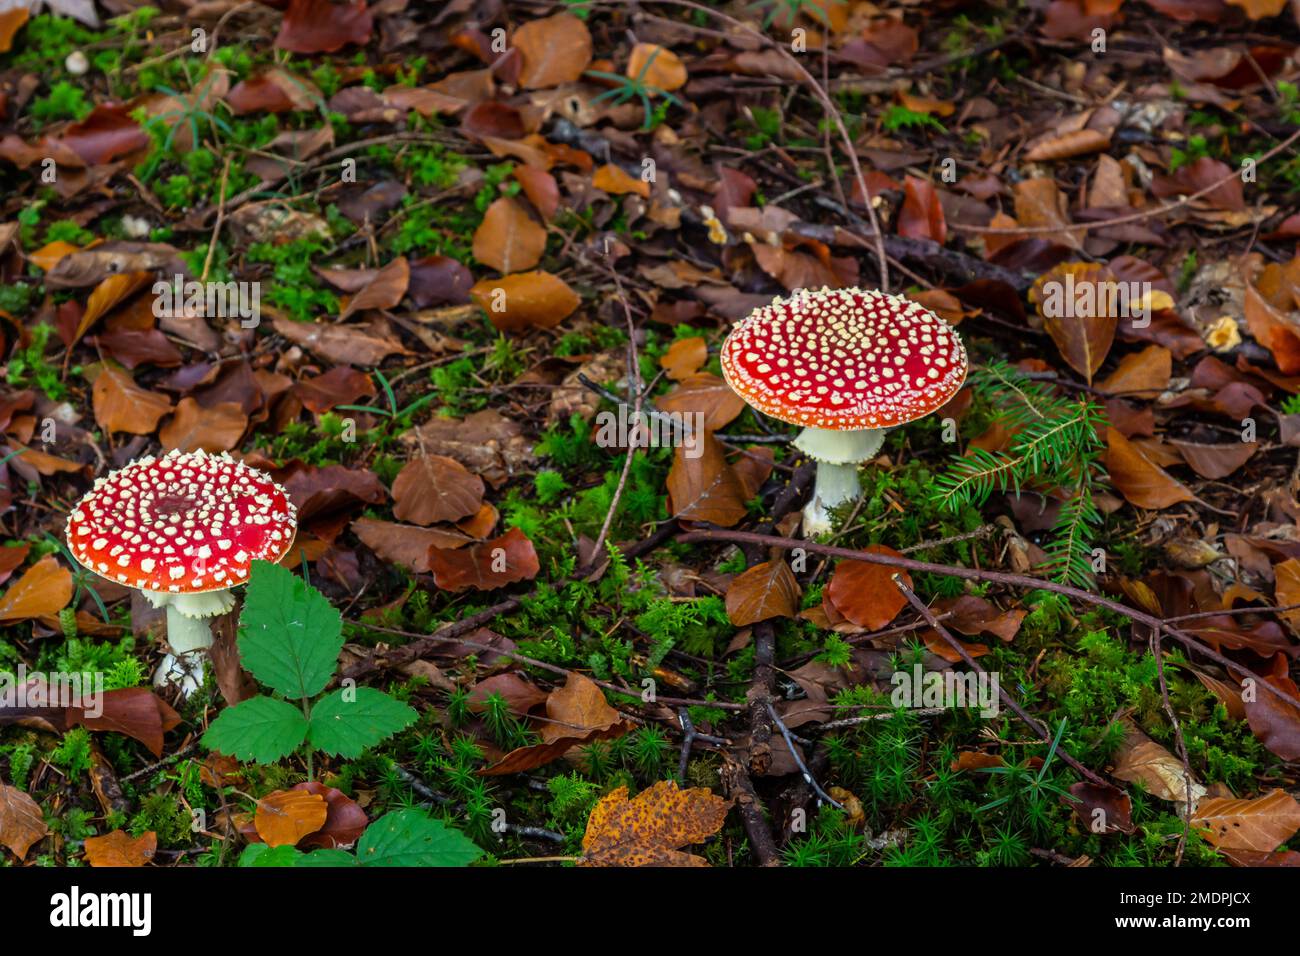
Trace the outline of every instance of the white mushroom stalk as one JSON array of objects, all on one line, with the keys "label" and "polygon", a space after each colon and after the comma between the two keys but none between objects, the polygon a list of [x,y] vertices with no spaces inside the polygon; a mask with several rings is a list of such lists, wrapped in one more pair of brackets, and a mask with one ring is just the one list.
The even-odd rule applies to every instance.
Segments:
[{"label": "white mushroom stalk", "polygon": [[793,443],[796,448],[818,463],[813,492],[805,508],[802,528],[806,537],[831,531],[832,524],[832,509],[856,500],[861,493],[858,464],[874,457],[883,445],[885,434],[883,428],[858,431],[836,431],[809,426],[802,430]]},{"label": "white mushroom stalk", "polygon": [[155,676],[155,685],[177,683],[186,697],[202,686],[204,651],[213,644],[212,620],[234,609],[232,588],[246,582],[253,560],[277,561],[289,551],[296,532],[296,511],[284,490],[267,475],[225,455],[209,456],[201,450],[187,454],[174,451],[161,458],[145,457],[99,480],[71,512],[67,527],[68,547],[77,561],[104,578],[141,592],[153,606],[166,609],[169,650]]},{"label": "white mushroom stalk", "polygon": [[734,327],[721,350],[723,374],[734,391],[756,410],[782,421],[805,426],[794,446],[818,463],[814,490],[803,512],[803,535],[814,536],[832,530],[832,510],[856,500],[861,492],[857,468],[880,452],[885,430],[923,417],[945,405],[965,382],[967,355],[958,335],[938,316],[917,303],[874,290],[826,289],[801,291],[756,310]]}]

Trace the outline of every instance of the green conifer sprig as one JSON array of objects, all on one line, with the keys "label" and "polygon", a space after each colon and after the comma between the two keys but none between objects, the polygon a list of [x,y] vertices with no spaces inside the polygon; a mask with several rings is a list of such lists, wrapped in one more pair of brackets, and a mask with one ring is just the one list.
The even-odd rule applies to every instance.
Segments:
[{"label": "green conifer sprig", "polygon": [[1005,363],[999,362],[975,369],[970,380],[976,395],[993,409],[996,423],[1016,432],[1008,448],[999,452],[973,448],[953,461],[948,470],[936,479],[936,498],[945,509],[955,511],[964,505],[981,506],[996,491],[1019,495],[1024,490],[1053,491],[1065,497],[1046,549],[1051,573],[1057,580],[1087,587],[1093,580],[1092,547],[1101,518],[1092,493],[1104,478],[1098,461],[1105,444],[1100,436],[1107,420],[1102,407],[1091,401],[1059,395],[1045,383],[1031,380]]}]

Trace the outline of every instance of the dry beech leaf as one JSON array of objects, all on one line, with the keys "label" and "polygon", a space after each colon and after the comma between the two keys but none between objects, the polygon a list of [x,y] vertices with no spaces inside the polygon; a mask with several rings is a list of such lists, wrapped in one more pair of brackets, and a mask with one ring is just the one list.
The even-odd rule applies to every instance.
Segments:
[{"label": "dry beech leaf", "polygon": [[1045,328],[1052,338],[1066,362],[1090,383],[1110,351],[1118,325],[1118,315],[1110,309],[1100,307],[1105,304],[1104,291],[1115,278],[1106,267],[1091,263],[1061,263],[1038,278],[1031,289],[1030,296],[1043,320]]},{"label": "dry beech leaf", "polygon": [[1068,231],[1069,220],[1065,210],[1065,198],[1052,178],[1029,178],[1016,183],[1014,190],[1015,225],[1037,228],[1050,228],[1061,227],[1058,231],[1039,235],[1041,237],[1077,249],[1082,248],[1082,233]]},{"label": "dry beech leaf", "polygon": [[553,16],[524,23],[514,33],[510,43],[523,56],[518,82],[523,89],[542,89],[578,81],[591,62],[593,48],[590,32],[582,20],[570,13],[560,13]]},{"label": "dry beech leaf", "polygon": [[441,455],[423,455],[409,461],[397,475],[392,490],[394,501],[393,515],[400,520],[426,526],[441,522],[454,522],[477,513],[482,502],[485,485],[480,477],[470,472],[458,461]]},{"label": "dry beech leaf", "polygon": [[[858,626],[871,630],[883,629],[892,621],[907,603],[907,599],[891,578],[898,572],[901,581],[910,588],[913,581],[907,572],[887,565],[848,560],[838,564],[826,590],[826,598],[841,615]],[[863,549],[867,553],[901,557],[898,552],[886,546],[877,544]]]},{"label": "dry beech leaf", "polygon": [[472,543],[470,537],[456,529],[430,528],[401,524],[366,518],[358,518],[350,527],[360,540],[383,560],[393,562],[421,573],[429,571],[429,550],[434,547],[453,549]]},{"label": "dry beech leaf", "polygon": [[[1268,688],[1254,687],[1250,696],[1239,692],[1240,704],[1252,733],[1268,750],[1287,761],[1300,760],[1300,709],[1281,699]],[[1282,675],[1261,677],[1264,683],[1293,697],[1300,697],[1300,691],[1285,673],[1287,665],[1285,655],[1278,655],[1275,659],[1281,662]]]},{"label": "dry beech leaf", "polygon": [[152,434],[163,416],[172,411],[172,404],[168,398],[137,386],[128,372],[106,365],[95,379],[92,391],[92,404],[96,422],[108,432],[125,432],[142,435]]},{"label": "dry beech leaf", "polygon": [[733,526],[746,516],[744,488],[735,472],[726,459],[723,448],[711,431],[706,431],[701,435],[695,435],[697,456],[691,458],[686,447],[679,445],[674,449],[674,460],[667,479],[671,513],[678,518],[709,522],[724,527]]},{"label": "dry beech leaf", "polygon": [[945,623],[950,630],[955,630],[967,635],[990,634],[1005,642],[1011,642],[1019,631],[1022,621],[1028,612],[1021,609],[1001,610],[984,598],[973,595],[964,595],[957,598],[941,599],[933,603],[933,609],[937,612],[947,612],[950,616]]},{"label": "dry beech leaf", "polygon": [[532,543],[519,528],[511,528],[506,534],[462,549],[431,547],[428,553],[429,567],[439,588],[454,592],[471,588],[479,591],[492,590],[515,582],[534,579],[540,569],[539,559]]},{"label": "dry beech leaf", "polygon": [[[1187,801],[1187,784],[1182,763],[1179,759],[1134,726],[1130,726],[1129,731],[1116,756],[1116,763],[1112,774],[1115,778],[1129,782],[1141,782],[1152,795],[1164,800],[1182,803]],[[1190,783],[1191,800],[1193,804],[1207,792],[1204,787],[1192,779]]]},{"label": "dry beech leaf", "polygon": [[497,763],[479,772],[490,776],[522,772],[545,764],[561,756],[576,745],[621,736],[630,729],[630,725],[605,699],[602,691],[591,679],[571,671],[563,686],[552,691],[547,698],[546,709],[547,721],[539,728],[543,743],[514,749]]},{"label": "dry beech leaf", "polygon": [[65,256],[79,251],[80,247],[62,240],[58,240],[47,244],[39,249],[27,255],[28,260],[35,264],[46,272],[51,271]]},{"label": "dry beech leaf", "polygon": [[274,46],[294,53],[307,54],[336,52],[349,44],[363,46],[369,42],[373,27],[373,15],[365,0],[345,0],[337,3],[332,0],[289,0]]},{"label": "dry beech leaf", "polygon": [[108,690],[102,696],[102,712],[94,717],[81,706],[66,707],[65,718],[68,726],[83,726],[91,730],[121,733],[141,742],[156,756],[161,756],[165,733],[175,728],[180,722],[179,714],[147,688],[137,687]]},{"label": "dry beech leaf", "polygon": [[0,623],[57,615],[72,599],[73,587],[72,574],[51,555],[43,558],[24,573],[0,598]]},{"label": "dry beech leaf", "polygon": [[73,339],[74,344],[102,317],[153,279],[153,274],[149,272],[130,272],[109,276],[99,283],[88,298],[85,311],[80,320]]},{"label": "dry beech leaf", "polygon": [[[1279,607],[1294,604],[1300,604],[1300,559],[1291,558],[1273,566],[1276,602]],[[1300,608],[1280,613],[1295,628],[1300,629]]]},{"label": "dry beech leaf", "polygon": [[1112,483],[1128,502],[1142,508],[1157,510],[1182,502],[1195,500],[1195,496],[1184,486],[1147,458],[1138,447],[1115,428],[1107,428],[1106,466]]},{"label": "dry beech leaf", "polygon": [[800,595],[799,585],[785,560],[776,559],[756,564],[733,579],[726,593],[726,612],[732,624],[742,627],[775,617],[793,618],[798,610]]},{"label": "dry beech leaf", "polygon": [[96,166],[149,147],[149,137],[123,106],[97,105],[86,118],[65,128],[55,139],[56,143],[71,150],[88,166]]},{"label": "dry beech leaf", "polygon": [[155,832],[147,831],[137,838],[121,830],[115,830],[105,835],[86,838],[84,845],[86,859],[92,867],[102,868],[107,867],[133,868],[142,866],[153,858],[157,848],[157,837]]},{"label": "dry beech leaf", "polygon": [[325,821],[320,828],[301,839],[297,845],[303,848],[315,847],[330,848],[352,845],[359,839],[369,822],[366,814],[360,805],[338,789],[325,786],[317,781],[305,781],[294,786],[291,791],[302,791],[322,797],[325,802],[327,814]]},{"label": "dry beech leaf", "polygon": [[606,164],[594,172],[591,185],[611,195],[623,195],[631,193],[648,199],[650,195],[650,184],[639,177],[634,177],[615,164]]},{"label": "dry beech leaf", "polygon": [[[933,628],[927,628],[920,633],[922,639],[929,651],[948,663],[960,663],[966,658],[947,640]],[[954,638],[968,657],[974,659],[987,655],[990,651],[988,645],[982,643],[963,641],[958,638]]]},{"label": "dry beech leaf", "polygon": [[391,261],[377,272],[371,281],[350,298],[338,319],[343,321],[356,312],[369,309],[392,309],[399,305],[406,294],[410,279],[410,269],[407,259],[403,256]]},{"label": "dry beech leaf", "polygon": [[1201,157],[1181,167],[1169,175],[1158,175],[1152,178],[1151,190],[1158,198],[1167,199],[1189,196],[1204,190],[1209,190],[1199,201],[1216,209],[1239,213],[1246,209],[1241,175],[1234,175],[1234,170],[1222,161],[1209,157]]},{"label": "dry beech leaf", "polygon": [[600,687],[588,678],[575,672],[569,674],[564,685],[548,694],[546,710],[549,721],[540,727],[540,735],[543,742],[548,744],[566,738],[585,739],[596,733],[609,730],[622,721],[622,717],[606,700]]},{"label": "dry beech leaf", "polygon": [[685,66],[676,54],[664,47],[648,43],[637,43],[631,52],[625,75],[633,79],[639,78],[648,86],[667,92],[672,92],[679,89],[687,83],[688,75]]},{"label": "dry beech leaf", "polygon": [[775,451],[769,446],[748,446],[731,466],[741,484],[746,500],[750,499],[757,495],[773,470],[775,459]]},{"label": "dry beech leaf", "polygon": [[329,810],[322,794],[298,790],[284,790],[274,792],[258,801],[254,819],[257,834],[268,846],[295,845],[305,837],[319,830],[325,823]]},{"label": "dry beech leaf", "polygon": [[1294,835],[1300,828],[1300,804],[1284,790],[1276,789],[1263,796],[1253,799],[1238,799],[1217,797],[1201,799],[1190,822],[1201,831],[1206,840],[1219,849],[1229,848],[1271,852]]},{"label": "dry beech leaf", "polygon": [[696,372],[707,360],[708,355],[707,344],[703,338],[697,336],[675,340],[659,361],[659,365],[664,369],[669,378],[679,381]]},{"label": "dry beech leaf", "polygon": [[1098,384],[1104,391],[1112,393],[1123,393],[1128,397],[1154,398],[1168,387],[1172,371],[1172,354],[1162,346],[1152,345],[1139,352],[1125,355],[1114,372]]},{"label": "dry beech leaf", "polygon": [[553,328],[577,309],[581,300],[564,281],[546,271],[535,271],[479,281],[470,289],[471,299],[486,312],[494,327],[502,331],[519,331],[531,328]]},{"label": "dry beech leaf", "polygon": [[1261,294],[1254,285],[1247,285],[1244,298],[1244,313],[1250,333],[1257,341],[1271,352],[1279,369],[1285,376],[1300,373],[1300,323],[1295,322],[1289,314],[1284,314]]},{"label": "dry beech leaf", "polygon": [[704,858],[681,850],[685,846],[701,843],[722,828],[731,804],[705,788],[679,789],[675,780],[658,781],[630,801],[625,785],[602,797],[592,810],[583,839],[583,856],[578,865],[593,866],[708,866]]},{"label": "dry beech leaf", "polygon": [[29,12],[26,8],[17,7],[0,12],[0,53],[6,53],[11,50],[13,40],[18,31],[29,20]]},{"label": "dry beech leaf", "polygon": [[201,449],[207,452],[222,452],[237,448],[248,425],[248,418],[240,404],[233,402],[220,402],[205,408],[193,398],[187,397],[180,401],[173,417],[159,430],[159,440],[165,448],[189,452]]},{"label": "dry beech leaf", "polygon": [[1233,442],[1213,445],[1171,440],[1169,444],[1176,449],[1186,463],[1201,477],[1215,480],[1223,478],[1235,472],[1241,467],[1260,449],[1259,442]]},{"label": "dry beech leaf", "polygon": [[546,245],[546,229],[532,219],[522,205],[510,197],[500,197],[491,204],[473,238],[473,255],[478,261],[503,273],[517,273],[533,268],[540,261]]},{"label": "dry beech leaf", "polygon": [[379,320],[366,325],[343,325],[299,322],[279,316],[273,316],[273,328],[277,334],[327,360],[357,366],[377,366],[391,354],[404,355],[409,353],[399,340],[393,337],[387,324]]},{"label": "dry beech leaf", "polygon": [[731,388],[723,378],[706,372],[696,372],[682,377],[676,388],[658,401],[660,410],[669,413],[679,413],[687,416],[686,420],[689,425],[695,426],[694,414],[703,414],[703,426],[712,432],[724,427],[736,418],[745,408],[745,402]]},{"label": "dry beech leaf", "polygon": [[273,68],[254,75],[236,84],[226,95],[224,99],[236,116],[257,112],[279,113],[294,110],[313,110],[323,100],[319,89],[310,81],[279,68]]},{"label": "dry beech leaf", "polygon": [[0,782],[0,843],[9,848],[20,860],[24,859],[31,845],[44,837],[48,831],[41,808],[31,796],[15,787]]},{"label": "dry beech leaf", "polygon": [[[1199,670],[1194,670],[1194,674],[1205,688],[1217,698],[1224,705],[1228,715],[1231,719],[1245,721],[1247,717],[1241,690],[1237,685],[1228,683],[1206,674]],[[1267,690],[1263,696],[1268,696]]]},{"label": "dry beech leaf", "polygon": [[544,220],[549,222],[559,209],[560,199],[559,187],[553,175],[547,171],[524,165],[515,166],[513,175],[520,184],[525,195],[537,210]]},{"label": "dry beech leaf", "polygon": [[1070,794],[1076,798],[1072,803],[1077,819],[1091,831],[1098,822],[1102,824],[1101,833],[1113,833],[1117,832],[1132,833],[1135,829],[1131,819],[1132,805],[1128,793],[1114,786],[1103,786],[1086,781],[1079,781],[1069,787]]},{"label": "dry beech leaf", "polygon": [[1110,144],[1110,137],[1101,131],[1090,129],[1079,129],[1051,137],[1038,142],[1026,152],[1023,159],[1029,162],[1051,161],[1071,158],[1107,149]]},{"label": "dry beech leaf", "polygon": [[1288,6],[1288,0],[1226,0],[1227,4],[1241,8],[1251,20],[1258,20],[1279,15]]},{"label": "dry beech leaf", "polygon": [[550,695],[536,685],[514,673],[500,673],[476,683],[469,691],[467,709],[473,713],[485,713],[489,708],[486,700],[493,694],[499,694],[506,702],[511,713],[521,717],[526,716],[533,707],[548,700]]},{"label": "dry beech leaf", "polygon": [[908,175],[904,184],[904,202],[898,216],[898,234],[910,238],[929,239],[941,245],[946,241],[947,229],[944,214],[937,192],[931,182]]}]

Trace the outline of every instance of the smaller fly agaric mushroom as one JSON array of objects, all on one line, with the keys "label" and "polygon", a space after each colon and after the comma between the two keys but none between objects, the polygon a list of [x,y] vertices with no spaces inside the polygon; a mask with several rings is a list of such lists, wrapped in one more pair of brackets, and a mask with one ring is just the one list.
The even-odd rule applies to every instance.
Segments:
[{"label": "smaller fly agaric mushroom", "polygon": [[235,603],[230,589],[247,581],[253,559],[276,562],[290,550],[296,533],[296,510],[283,489],[267,475],[225,455],[209,456],[201,450],[186,454],[174,450],[162,458],[144,457],[95,482],[91,491],[72,509],[66,532],[69,549],[78,562],[104,578],[141,592],[154,607],[166,607],[169,653],[154,678],[159,686],[175,678],[186,697],[202,684],[202,650],[213,645],[210,618],[229,612]]},{"label": "smaller fly agaric mushroom", "polygon": [[967,357],[959,336],[942,319],[916,302],[874,290],[824,288],[819,291],[804,290],[760,308],[735,325],[721,349],[721,368],[730,387],[753,408],[778,420],[805,426],[793,445],[818,462],[814,493],[804,510],[803,533],[808,537],[831,530],[829,510],[860,495],[857,465],[875,456],[883,443],[885,429],[919,419],[943,406],[961,388],[967,373]]}]

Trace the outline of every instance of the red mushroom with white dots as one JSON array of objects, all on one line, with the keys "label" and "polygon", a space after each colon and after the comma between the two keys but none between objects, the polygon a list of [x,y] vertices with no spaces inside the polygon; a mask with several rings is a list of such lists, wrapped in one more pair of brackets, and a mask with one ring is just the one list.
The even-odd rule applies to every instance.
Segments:
[{"label": "red mushroom with white dots", "polygon": [[819,463],[813,495],[804,511],[803,534],[810,536],[831,530],[830,510],[860,495],[857,466],[879,452],[886,429],[919,419],[945,405],[961,387],[967,374],[967,356],[958,334],[933,312],[907,299],[873,290],[823,288],[819,291],[803,290],[756,310],[734,327],[721,349],[721,367],[728,383],[751,407],[778,420],[805,426],[793,444]]},{"label": "red mushroom with white dots", "polygon": [[289,550],[296,534],[296,510],[284,490],[269,476],[225,455],[209,456],[201,450],[193,453],[170,452],[162,458],[145,457],[97,480],[89,493],[72,509],[67,525],[67,543],[76,560],[100,576],[143,593],[154,607],[165,607],[170,650],[154,678],[158,686],[175,680],[187,696],[203,683],[203,649],[212,646],[211,618],[229,612],[235,603],[230,589],[246,582],[253,560],[279,561]]}]

